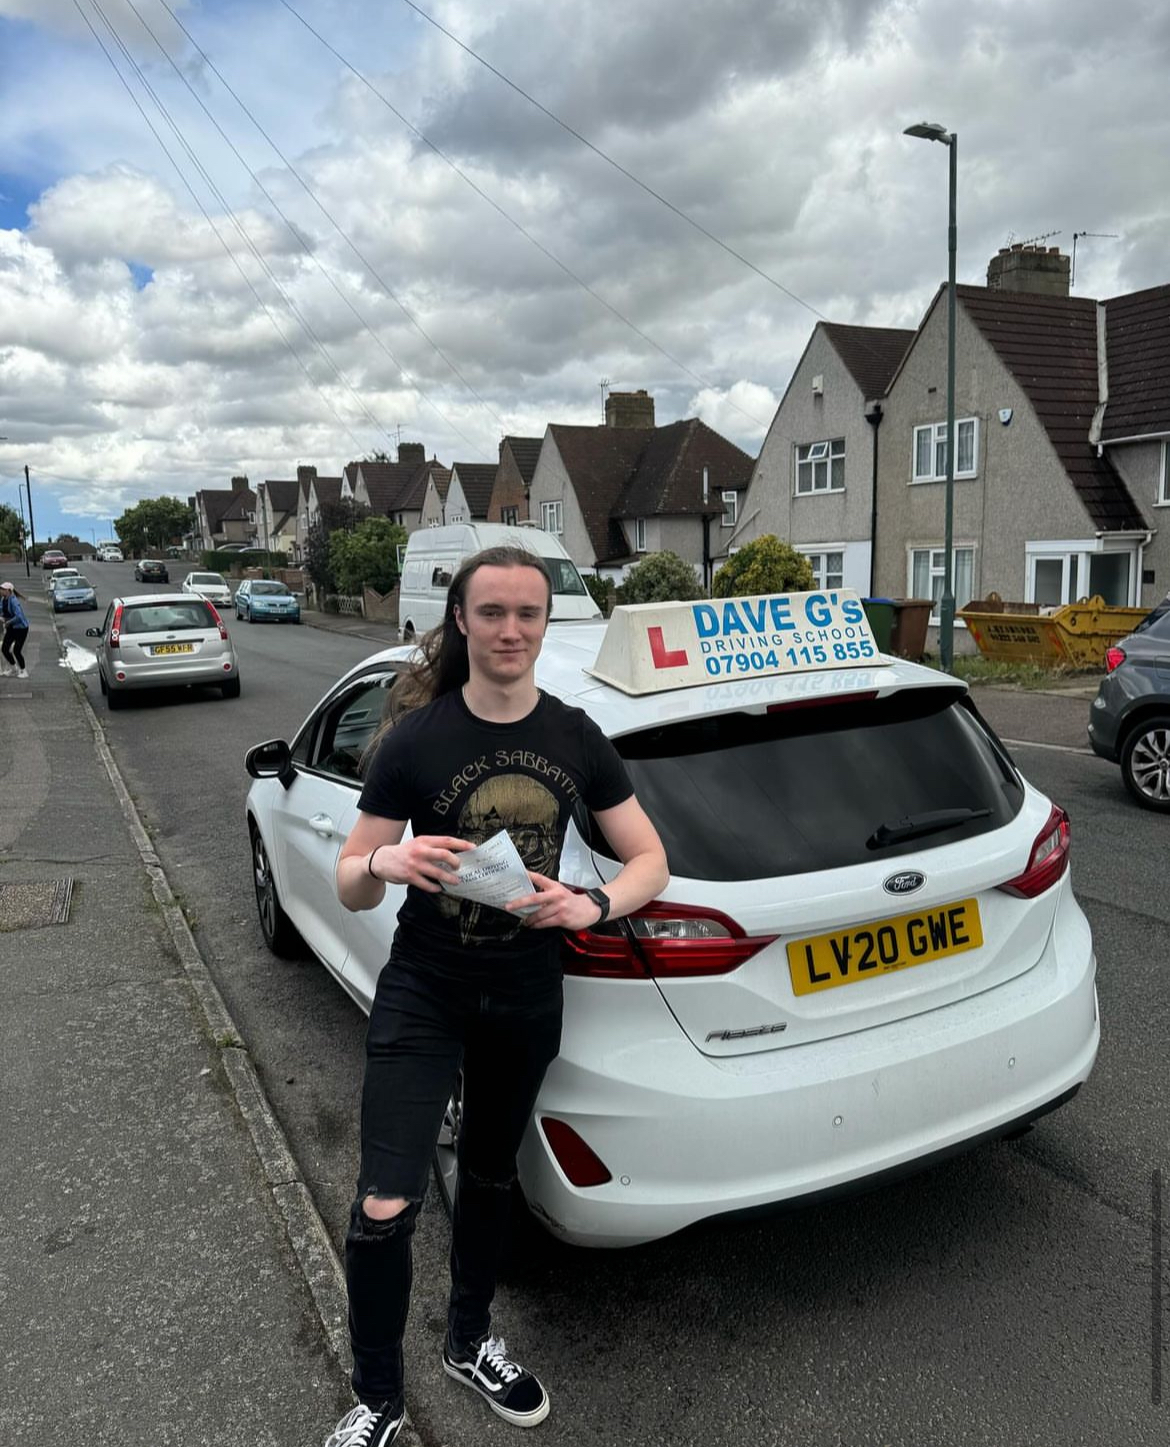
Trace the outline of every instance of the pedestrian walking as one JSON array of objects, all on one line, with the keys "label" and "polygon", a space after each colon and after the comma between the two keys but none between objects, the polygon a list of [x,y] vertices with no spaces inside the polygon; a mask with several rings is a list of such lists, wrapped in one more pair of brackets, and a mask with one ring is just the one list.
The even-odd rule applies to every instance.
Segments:
[{"label": "pedestrian walking", "polygon": [[22,604],[22,596],[11,581],[4,581],[0,586],[0,618],[4,624],[3,640],[0,648],[4,661],[0,666],[0,673],[24,679],[28,678],[23,651],[23,646],[29,631],[28,619]]},{"label": "pedestrian walking", "polygon": [[[350,911],[376,908],[388,882],[408,887],[386,964],[379,977],[369,1022],[361,1120],[361,1165],[345,1248],[356,1407],[337,1424],[325,1447],[389,1447],[404,1422],[403,1343],[411,1283],[411,1241],[444,1113],[462,1072],[463,1089],[450,1261],[451,1286],[442,1364],[447,1374],[481,1394],[500,1417],[520,1427],[534,1426],[549,1414],[549,1396],[536,1376],[511,1358],[492,1325],[491,1308],[516,1171],[516,1155],[546,1070],[559,1051],[562,1002],[561,935],[635,911],[661,891],[669,876],[657,832],[634,796],[625,764],[588,716],[537,689],[534,676],[551,609],[552,586],[542,561],[521,548],[490,548],[464,561],[449,586],[443,623],[423,639],[420,662],[394,685],[392,716],[376,737],[355,826],[341,852],[337,871],[339,898]],[[443,893],[460,854],[507,829],[528,871],[533,891],[500,910]],[[582,805],[592,813],[623,866],[604,888],[575,892],[556,879],[567,824]]]}]

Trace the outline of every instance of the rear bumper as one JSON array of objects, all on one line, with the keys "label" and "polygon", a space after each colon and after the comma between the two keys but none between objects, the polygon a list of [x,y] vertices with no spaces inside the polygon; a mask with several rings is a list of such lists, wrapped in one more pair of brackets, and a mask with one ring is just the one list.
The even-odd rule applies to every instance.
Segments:
[{"label": "rear bumper", "polygon": [[[1088,926],[1068,891],[1043,956],[1027,974],[965,1001],[887,1026],[791,1049],[716,1061],[703,1056],[679,1034],[670,1016],[650,1021],[655,992],[632,981],[626,1009],[616,1009],[612,984],[600,991],[590,981],[566,980],[565,1034],[561,1054],[549,1071],[521,1151],[520,1178],[528,1203],[555,1235],[578,1244],[613,1248],[657,1239],[707,1218],[801,1202],[906,1172],[1019,1127],[1074,1093],[1091,1073],[1099,1042],[1094,956]],[[614,1178],[602,1187],[575,1188],[561,1172],[537,1123],[546,1114],[571,1124],[608,1167]]]},{"label": "rear bumper", "polygon": [[179,663],[172,660],[138,666],[127,670],[125,679],[118,679],[111,673],[106,675],[107,687],[115,691],[121,691],[190,685],[219,685],[238,676],[238,667],[234,662],[230,669],[223,666],[225,661],[222,657],[213,662]]}]

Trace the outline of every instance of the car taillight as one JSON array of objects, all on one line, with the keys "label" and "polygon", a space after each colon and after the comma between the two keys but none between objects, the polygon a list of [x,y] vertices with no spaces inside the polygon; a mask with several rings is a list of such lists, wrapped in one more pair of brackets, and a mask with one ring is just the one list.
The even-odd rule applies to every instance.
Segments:
[{"label": "car taillight", "polygon": [[214,606],[210,601],[205,599],[205,604],[210,611],[214,621],[218,629],[221,639],[226,641],[228,638],[228,633],[225,625]]},{"label": "car taillight", "polygon": [[607,978],[674,978],[728,974],[775,940],[776,936],[748,936],[734,920],[714,909],[653,901],[626,918],[608,922],[599,928],[565,933],[563,963],[566,974]]},{"label": "car taillight", "polygon": [[109,637],[109,648],[119,648],[121,624],[123,611],[122,605],[119,604],[115,610],[111,625]]},{"label": "car taillight", "polygon": [[877,689],[837,695],[832,694],[766,705],[766,712],[770,714],[824,706],[855,703],[872,700],[878,697]]},{"label": "car taillight", "polygon": [[576,1131],[566,1123],[553,1117],[541,1117],[540,1124],[554,1157],[571,1184],[578,1187],[587,1187],[605,1184],[612,1179],[612,1173]]},{"label": "car taillight", "polygon": [[1066,812],[1058,806],[1053,806],[1048,821],[1034,842],[1025,872],[997,887],[1001,890],[1021,898],[1034,898],[1045,892],[1062,877],[1068,867],[1070,843],[1070,823]]},{"label": "car taillight", "polygon": [[1114,671],[1119,665],[1125,661],[1127,656],[1125,652],[1121,647],[1115,645],[1108,648],[1105,655],[1105,660],[1108,672]]}]

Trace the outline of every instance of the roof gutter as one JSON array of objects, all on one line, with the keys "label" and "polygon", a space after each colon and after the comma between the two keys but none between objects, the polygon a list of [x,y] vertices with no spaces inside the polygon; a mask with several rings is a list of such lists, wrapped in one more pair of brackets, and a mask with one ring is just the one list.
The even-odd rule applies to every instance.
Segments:
[{"label": "roof gutter", "polygon": [[1109,398],[1109,387],[1107,353],[1107,316],[1105,303],[1099,301],[1096,305],[1096,329],[1098,384],[1098,400],[1089,429],[1089,443],[1097,447],[1099,457],[1103,451],[1102,436],[1105,413]]},{"label": "roof gutter", "polygon": [[1110,446],[1123,444],[1154,441],[1170,439],[1170,429],[1162,429],[1134,435],[1104,439],[1104,445]]}]

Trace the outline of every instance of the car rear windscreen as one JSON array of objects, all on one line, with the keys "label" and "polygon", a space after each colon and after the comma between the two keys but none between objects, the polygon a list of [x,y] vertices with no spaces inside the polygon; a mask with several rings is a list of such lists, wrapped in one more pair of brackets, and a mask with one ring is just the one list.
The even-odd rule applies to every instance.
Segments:
[{"label": "car rear windscreen", "polygon": [[552,580],[553,593],[560,595],[583,596],[588,591],[575,565],[569,560],[542,556],[542,561]]},{"label": "car rear windscreen", "polygon": [[279,582],[260,581],[252,584],[251,591],[254,596],[265,595],[290,596],[290,591],[286,585]]},{"label": "car rear windscreen", "polygon": [[188,629],[208,630],[217,627],[207,605],[200,599],[171,601],[164,604],[138,604],[124,608],[120,630],[126,634],[165,632]]},{"label": "car rear windscreen", "polygon": [[[924,847],[973,838],[1008,823],[1021,808],[1025,791],[1014,768],[976,714],[946,688],[900,692],[887,699],[837,703],[759,714],[738,713],[706,717],[620,737],[613,742],[629,767],[637,797],[661,833],[672,873],[688,878],[725,881],[775,877],[890,859]],[[947,829],[875,845],[875,832],[911,818],[953,810],[977,815]],[[612,855],[604,840],[593,838],[595,846]]]}]

